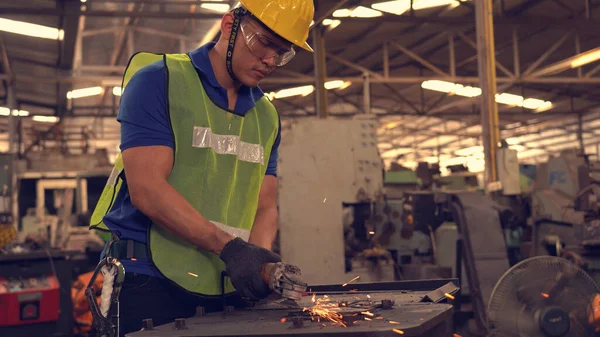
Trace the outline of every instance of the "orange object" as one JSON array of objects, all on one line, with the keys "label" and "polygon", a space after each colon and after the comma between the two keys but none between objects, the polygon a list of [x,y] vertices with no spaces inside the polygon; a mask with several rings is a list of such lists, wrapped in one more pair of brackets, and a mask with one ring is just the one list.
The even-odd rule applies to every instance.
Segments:
[{"label": "orange object", "polygon": [[589,308],[588,315],[588,320],[589,324],[593,325],[598,329],[600,329],[600,294],[596,294],[592,300]]},{"label": "orange object", "polygon": [[[91,332],[91,327],[93,318],[85,296],[85,289],[89,283],[94,272],[93,271],[79,275],[78,279],[72,284],[71,293],[73,304],[73,313],[76,326],[74,329],[74,333],[83,332]],[[103,275],[99,274],[92,286],[96,294],[96,300],[99,305],[100,302],[100,296],[102,289],[103,279]]]}]

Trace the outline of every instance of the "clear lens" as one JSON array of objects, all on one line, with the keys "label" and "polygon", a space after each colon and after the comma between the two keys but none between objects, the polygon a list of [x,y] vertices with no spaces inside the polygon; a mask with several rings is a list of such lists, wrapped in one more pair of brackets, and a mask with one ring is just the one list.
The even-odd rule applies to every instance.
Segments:
[{"label": "clear lens", "polygon": [[245,27],[247,25],[251,27],[253,26],[244,22],[240,26],[243,37],[245,38],[246,44],[252,53],[256,56],[262,59],[267,59],[274,58],[274,63],[277,67],[281,67],[288,63],[295,55],[296,53],[293,46],[288,49],[282,48],[279,44],[260,32],[255,27],[254,29]]}]

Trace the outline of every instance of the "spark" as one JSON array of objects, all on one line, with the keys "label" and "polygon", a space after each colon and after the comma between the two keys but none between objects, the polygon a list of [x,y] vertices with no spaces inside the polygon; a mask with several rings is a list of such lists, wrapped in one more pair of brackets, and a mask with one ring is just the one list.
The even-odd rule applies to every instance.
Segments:
[{"label": "spark", "polygon": [[380,317],[376,317],[377,320],[383,320],[383,317],[379,316]]},{"label": "spark", "polygon": [[357,300],[360,300],[360,298],[356,296],[353,297]]},{"label": "spark", "polygon": [[135,261],[138,259],[134,258],[130,258],[131,261]]},{"label": "spark", "polygon": [[390,324],[401,324],[399,322],[393,321],[389,321]]},{"label": "spark", "polygon": [[316,294],[313,294],[312,297],[312,299],[311,299],[314,304],[316,301]]},{"label": "spark", "polygon": [[194,277],[198,277],[198,275],[190,272],[188,272],[189,275]]},{"label": "spark", "polygon": [[323,201],[323,203],[325,203],[327,199],[326,196]]},{"label": "spark", "polygon": [[452,295],[448,293],[444,293],[444,297],[445,296],[450,299],[453,300],[456,298]]},{"label": "spark", "polygon": [[366,297],[370,299],[372,297],[369,295],[365,295],[368,296]]},{"label": "spark", "polygon": [[371,235],[374,235],[376,233],[373,231],[369,231],[370,236]]},{"label": "spark", "polygon": [[367,317],[365,317],[364,320],[368,321],[372,321],[373,320]]},{"label": "spark", "polygon": [[365,312],[361,312],[361,314],[373,317],[375,315],[372,313],[367,311]]},{"label": "spark", "polygon": [[304,308],[303,311],[308,311],[313,319],[316,317],[319,323],[321,322],[321,318],[328,320],[334,324],[338,324],[344,327],[348,327],[343,320],[343,315],[339,312],[340,308],[338,303],[331,303],[329,297],[326,295],[321,298],[316,298],[315,294],[313,294],[313,306],[310,308]]},{"label": "spark", "polygon": [[455,333],[454,332],[453,337],[463,337],[461,335]]},{"label": "spark", "polygon": [[361,276],[357,276],[355,277],[346,283],[345,283],[341,286],[344,287],[353,282],[359,279],[360,277]]},{"label": "spark", "polygon": [[280,321],[282,323],[284,323],[288,320],[286,318],[282,318]]},{"label": "spark", "polygon": [[541,293],[542,296],[546,298],[549,298],[549,295],[545,293]]},{"label": "spark", "polygon": [[405,333],[401,330],[397,329],[392,329],[392,331],[398,334],[404,335],[403,334]]}]

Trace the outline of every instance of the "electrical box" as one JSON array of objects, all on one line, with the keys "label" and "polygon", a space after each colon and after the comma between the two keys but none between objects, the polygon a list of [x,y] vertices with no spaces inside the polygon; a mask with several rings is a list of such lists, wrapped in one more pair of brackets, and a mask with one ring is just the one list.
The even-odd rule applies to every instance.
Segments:
[{"label": "electrical box", "polygon": [[497,164],[498,178],[501,183],[502,190],[504,195],[516,195],[521,194],[520,174],[517,151],[509,148],[499,148],[497,151]]},{"label": "electrical box", "polygon": [[329,284],[346,282],[348,277],[345,273],[343,219],[343,203],[372,202],[383,187],[383,163],[378,153],[376,134],[376,120],[364,115],[360,117],[369,119],[338,120],[306,119],[295,121],[290,128],[282,130],[282,139],[279,150],[278,176],[279,180],[279,234],[281,254],[284,261],[299,266],[306,281],[310,284]]}]

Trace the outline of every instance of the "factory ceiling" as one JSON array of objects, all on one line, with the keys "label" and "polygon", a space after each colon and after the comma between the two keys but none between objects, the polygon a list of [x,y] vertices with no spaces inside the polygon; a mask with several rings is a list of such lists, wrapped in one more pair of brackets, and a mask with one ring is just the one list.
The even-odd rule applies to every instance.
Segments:
[{"label": "factory ceiling", "polygon": [[[412,168],[419,161],[468,164],[473,170],[481,170],[482,164],[478,69],[474,1],[426,0],[406,0],[387,1],[317,0],[314,24],[324,38],[328,114],[332,118],[348,118],[357,114],[372,114],[379,119],[378,146],[386,163],[397,161]],[[60,133],[75,153],[86,142],[94,147],[106,147],[114,156],[119,142],[119,129],[116,120],[119,97],[115,94],[129,57],[137,51],[164,52],[186,52],[218,37],[219,18],[235,1],[144,0],[23,0],[0,5],[0,54],[3,84],[0,94],[8,107],[10,97],[16,97],[16,107],[28,116],[15,118],[23,131],[22,150],[37,149],[36,144],[53,144],[46,139]],[[587,153],[597,157],[600,131],[600,61],[600,26],[594,18],[600,16],[600,2],[588,0],[495,0],[494,5],[495,53],[501,138],[518,150],[522,161],[534,162],[565,149],[584,145]],[[288,65],[263,82],[261,87],[274,101],[286,126],[298,119],[316,115],[315,55],[302,51]],[[51,28],[44,38],[22,35],[28,28],[13,33],[15,22],[33,23]],[[91,88],[91,96],[75,98],[82,88]],[[8,118],[0,119],[0,128],[7,130]],[[319,33],[309,36],[309,43],[314,46]],[[47,118],[33,116],[59,117],[58,123]]]}]

